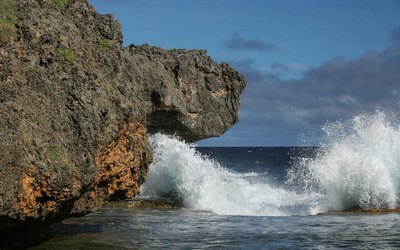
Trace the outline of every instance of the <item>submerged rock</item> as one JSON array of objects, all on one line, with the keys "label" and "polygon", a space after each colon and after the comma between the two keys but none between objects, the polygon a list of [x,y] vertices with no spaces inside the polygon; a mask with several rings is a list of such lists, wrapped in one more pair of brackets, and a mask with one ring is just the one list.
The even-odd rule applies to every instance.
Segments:
[{"label": "submerged rock", "polygon": [[118,208],[141,209],[178,209],[183,207],[183,203],[181,200],[174,198],[170,198],[160,197],[158,198],[136,198],[125,200],[115,201],[107,203],[104,207],[107,208],[113,208],[118,209]]},{"label": "submerged rock", "polygon": [[176,134],[189,142],[220,135],[238,120],[239,97],[245,85],[243,77],[225,63],[217,64],[203,50],[167,50],[146,45],[122,47],[121,25],[110,15],[100,15],[84,0],[55,1],[51,0],[15,0],[14,5],[16,19],[14,32],[0,47],[0,183],[0,219],[10,221],[49,221],[82,214],[99,209],[107,201],[134,197],[140,190],[140,186],[145,180],[148,167],[152,160],[152,155],[147,134],[159,131]]}]

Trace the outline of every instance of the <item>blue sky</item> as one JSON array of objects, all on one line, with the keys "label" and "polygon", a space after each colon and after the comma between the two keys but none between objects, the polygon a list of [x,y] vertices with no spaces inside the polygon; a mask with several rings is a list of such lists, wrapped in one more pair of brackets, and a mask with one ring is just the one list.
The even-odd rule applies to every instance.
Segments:
[{"label": "blue sky", "polygon": [[219,138],[211,138],[198,143],[202,146],[277,146],[302,145],[300,138],[318,136],[324,123],[346,118],[359,112],[373,109],[377,107],[394,107],[399,105],[400,95],[400,60],[400,1],[337,0],[333,1],[307,0],[278,0],[272,1],[256,0],[139,0],[90,0],[91,4],[101,13],[112,13],[122,25],[125,45],[146,43],[167,48],[206,49],[211,57],[219,62],[224,61],[229,63],[240,71],[248,79],[248,86],[242,97],[242,106],[239,113],[240,122]]}]

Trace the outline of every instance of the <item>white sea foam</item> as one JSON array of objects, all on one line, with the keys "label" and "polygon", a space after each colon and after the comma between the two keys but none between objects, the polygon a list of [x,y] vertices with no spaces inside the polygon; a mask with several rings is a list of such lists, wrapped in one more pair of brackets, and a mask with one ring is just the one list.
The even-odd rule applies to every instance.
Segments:
[{"label": "white sea foam", "polygon": [[174,196],[182,199],[185,207],[200,210],[206,210],[225,215],[248,215],[271,216],[297,214],[307,214],[314,213],[314,209],[317,205],[318,194],[310,195],[300,195],[290,191],[270,185],[266,180],[260,180],[260,176],[266,174],[246,173],[240,173],[234,172],[220,166],[218,162],[200,155],[195,149],[173,137],[155,133],[150,139],[154,152],[154,162],[150,168],[146,182],[143,186],[142,191],[143,196]]},{"label": "white sea foam", "polygon": [[329,124],[324,127],[327,141],[313,159],[298,159],[288,173],[287,186],[279,187],[272,185],[268,180],[268,173],[237,173],[223,167],[217,162],[199,154],[195,149],[173,137],[160,134],[156,134],[150,137],[154,152],[154,162],[150,167],[147,180],[142,189],[142,194],[146,196],[173,196],[181,199],[185,207],[193,209],[211,211],[218,214],[229,215],[279,216],[290,215],[305,215],[323,212],[353,208],[373,209],[378,208],[393,208],[398,206],[400,178],[400,132],[399,123],[389,119],[383,112],[377,112],[372,115],[359,115],[348,121]]}]

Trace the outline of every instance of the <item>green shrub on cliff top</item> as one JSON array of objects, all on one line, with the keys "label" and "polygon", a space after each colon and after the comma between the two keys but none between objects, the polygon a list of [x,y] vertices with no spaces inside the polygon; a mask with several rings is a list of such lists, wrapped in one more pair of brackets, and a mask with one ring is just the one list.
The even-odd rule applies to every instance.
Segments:
[{"label": "green shrub on cliff top", "polygon": [[65,7],[67,5],[68,1],[69,0],[53,0],[53,4],[55,4],[57,6],[61,7]]},{"label": "green shrub on cliff top", "polygon": [[101,52],[107,52],[111,45],[112,45],[112,41],[108,39],[101,39],[99,43],[99,48]]},{"label": "green shrub on cliff top", "polygon": [[14,11],[13,0],[0,0],[0,45],[2,45],[6,42],[11,38],[13,34],[15,29],[16,17]]},{"label": "green shrub on cliff top", "polygon": [[16,17],[14,13],[14,5],[13,0],[0,0],[0,19],[1,19],[6,22],[13,23],[15,23],[16,19]]}]

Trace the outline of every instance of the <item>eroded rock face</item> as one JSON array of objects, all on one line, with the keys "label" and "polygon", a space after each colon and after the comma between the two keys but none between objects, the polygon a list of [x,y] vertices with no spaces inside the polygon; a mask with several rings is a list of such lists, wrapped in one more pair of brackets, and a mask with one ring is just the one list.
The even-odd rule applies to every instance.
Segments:
[{"label": "eroded rock face", "polygon": [[107,146],[97,151],[96,158],[96,165],[99,169],[88,191],[75,202],[72,213],[84,213],[88,211],[94,211],[103,205],[105,200],[115,199],[133,198],[136,194],[140,192],[140,186],[145,180],[146,175],[151,158],[151,152],[148,146],[146,129],[143,123],[132,120],[124,125],[122,129],[115,139]]},{"label": "eroded rock face", "polygon": [[145,180],[148,167],[152,160],[151,151],[147,136],[148,132],[163,132],[177,134],[186,140],[193,141],[221,134],[236,122],[240,96],[245,84],[244,79],[226,64],[217,64],[208,57],[204,51],[166,50],[146,45],[122,48],[121,26],[109,15],[100,15],[84,0],[69,0],[65,6],[57,4],[52,0],[16,0],[14,7],[18,17],[14,36],[0,48],[0,164],[0,218],[14,219],[21,221],[58,219],[78,214],[82,214],[99,209],[107,200],[130,198],[140,192],[140,186]]},{"label": "eroded rock face", "polygon": [[244,79],[240,74],[224,63],[218,64],[209,57],[204,50],[180,50],[176,49],[167,51],[163,49],[146,45],[140,46],[132,45],[124,50],[124,56],[126,64],[135,66],[126,71],[132,74],[143,87],[145,92],[144,99],[146,104],[149,132],[155,132],[162,131],[169,134],[176,134],[187,141],[195,141],[214,136],[218,136],[231,127],[238,119],[237,113],[239,108],[240,101],[239,97],[244,87]]}]

